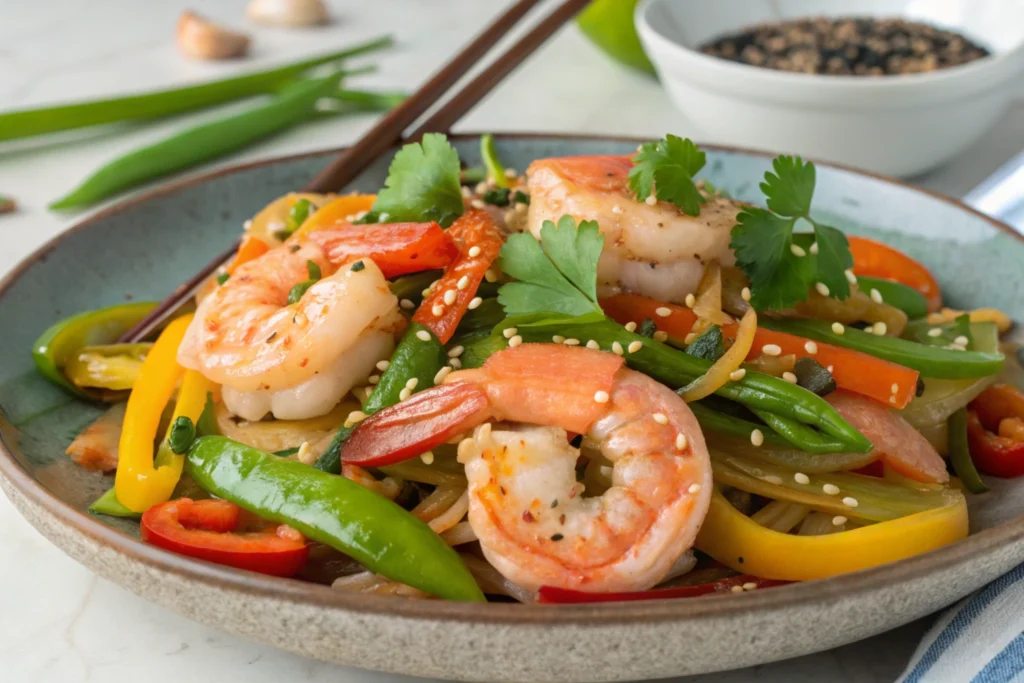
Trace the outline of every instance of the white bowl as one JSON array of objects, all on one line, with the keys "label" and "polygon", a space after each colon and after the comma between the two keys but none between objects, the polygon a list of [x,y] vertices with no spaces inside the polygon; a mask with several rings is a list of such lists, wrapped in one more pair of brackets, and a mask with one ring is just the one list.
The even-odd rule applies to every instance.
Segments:
[{"label": "white bowl", "polygon": [[[712,141],[796,154],[847,164],[890,175],[907,176],[927,171],[958,154],[981,136],[1024,91],[1024,0],[715,0],[649,0],[637,7],[636,22],[641,40],[673,102]],[[717,37],[756,23],[809,16],[900,16],[954,30],[989,48],[993,55],[961,66],[922,74],[871,77],[800,74],[755,67],[699,53],[699,46]]]}]

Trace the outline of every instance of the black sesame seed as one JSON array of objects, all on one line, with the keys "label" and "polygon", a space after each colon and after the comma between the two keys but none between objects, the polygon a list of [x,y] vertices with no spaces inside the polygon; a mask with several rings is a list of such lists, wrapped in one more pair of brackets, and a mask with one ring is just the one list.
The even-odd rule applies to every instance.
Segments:
[{"label": "black sesame seed", "polygon": [[277,332],[275,331],[268,336],[266,340],[267,343],[271,342],[277,335]]},{"label": "black sesame seed", "polygon": [[564,536],[560,533],[556,533],[550,537],[552,541],[558,541],[563,540]]},{"label": "black sesame seed", "polygon": [[351,272],[359,272],[365,269],[365,265],[362,260],[356,262],[352,265]]}]

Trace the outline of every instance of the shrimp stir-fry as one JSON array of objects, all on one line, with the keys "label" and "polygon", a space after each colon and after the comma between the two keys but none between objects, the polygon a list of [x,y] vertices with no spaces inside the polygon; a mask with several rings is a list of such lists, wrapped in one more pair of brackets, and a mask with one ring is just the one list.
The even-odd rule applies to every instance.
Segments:
[{"label": "shrimp stir-fry", "polygon": [[[366,420],[347,445],[356,450],[371,446],[360,436],[365,435],[379,447],[396,445],[393,439],[414,439],[422,406],[436,400],[458,410],[436,410],[458,416],[441,430],[444,435],[476,428],[474,435],[459,445],[459,461],[464,463],[469,483],[469,521],[488,559],[507,579],[530,590],[546,585],[595,591],[641,590],[657,584],[693,542],[709,505],[712,479],[707,449],[693,414],[679,396],[647,376],[624,368],[621,357],[584,348],[527,344],[497,353],[479,370],[455,372],[446,379],[445,384]],[[566,430],[586,434],[612,464],[612,486],[600,496],[588,497],[575,476],[579,450],[569,445]],[[491,421],[519,423],[515,426],[491,427]],[[439,426],[432,422],[424,426],[432,431]]]}]

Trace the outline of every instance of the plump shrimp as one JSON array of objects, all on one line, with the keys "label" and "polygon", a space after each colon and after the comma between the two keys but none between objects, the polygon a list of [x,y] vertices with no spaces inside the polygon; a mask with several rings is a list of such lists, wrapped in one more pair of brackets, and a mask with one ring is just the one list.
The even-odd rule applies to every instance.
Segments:
[{"label": "plump shrimp", "polygon": [[[379,268],[369,259],[361,259],[362,268],[330,263],[320,245],[308,243],[283,245],[238,268],[233,275],[201,304],[177,355],[180,363],[223,385],[224,404],[235,414],[249,420],[260,420],[268,411],[283,419],[303,419],[326,413],[350,390],[354,383],[372,373],[374,363],[392,353],[396,328],[401,320],[396,300]],[[293,286],[308,279],[308,262],[316,263],[323,275],[294,305],[286,302]]]},{"label": "plump shrimp", "polygon": [[[624,368],[621,357],[584,348],[555,345],[526,344],[494,354],[481,369],[452,373],[443,384],[367,419],[355,432],[342,453],[374,451],[374,444],[391,450],[401,440],[419,441],[419,421],[437,441],[477,426],[473,436],[462,441],[458,451],[469,481],[469,521],[489,562],[509,580],[531,591],[546,585],[600,592],[646,589],[658,583],[694,541],[710,502],[712,475],[704,439],[693,414],[677,394],[643,374]],[[612,464],[612,486],[600,496],[586,497],[575,475],[579,451],[570,445],[566,430],[586,434]],[[495,419],[518,424],[491,428]]]},{"label": "plump shrimp", "polygon": [[617,286],[627,291],[677,303],[683,302],[686,295],[695,291],[707,262],[716,258],[722,265],[733,265],[735,258],[729,247],[730,233],[741,205],[726,198],[710,198],[696,217],[687,216],[671,203],[659,202],[652,205],[634,198],[627,185],[627,175],[633,164],[627,156],[583,156],[544,159],[533,162],[528,170],[531,201],[527,221],[529,230],[539,239],[541,226],[545,220],[557,221],[560,216],[567,214],[578,220],[596,220],[606,239],[598,270],[598,284]]},{"label": "plump shrimp", "polygon": [[946,483],[949,477],[944,460],[922,434],[915,429],[895,411],[876,401],[854,393],[838,391],[827,396],[826,400],[854,427],[875,445],[873,452],[887,465],[899,474],[917,481],[932,483]]}]

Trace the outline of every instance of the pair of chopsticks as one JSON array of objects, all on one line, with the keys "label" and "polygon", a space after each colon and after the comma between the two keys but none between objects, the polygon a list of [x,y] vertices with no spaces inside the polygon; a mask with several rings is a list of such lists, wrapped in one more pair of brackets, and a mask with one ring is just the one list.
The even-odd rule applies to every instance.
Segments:
[{"label": "pair of chopsticks", "polygon": [[[359,141],[339,154],[335,161],[311,181],[302,191],[320,193],[340,190],[387,150],[402,142],[404,133],[425,114],[510,30],[537,4],[540,0],[518,0],[463,49],[411,96],[385,116]],[[564,0],[553,12],[531,29],[404,139],[411,142],[417,141],[427,132],[448,132],[452,126],[564,24],[582,9],[590,0]],[[174,314],[216,269],[233,255],[239,246],[237,240],[228,250],[218,255],[192,278],[178,287],[148,315],[120,338],[120,342],[136,342],[145,338]]]}]

